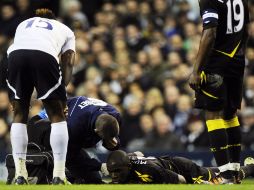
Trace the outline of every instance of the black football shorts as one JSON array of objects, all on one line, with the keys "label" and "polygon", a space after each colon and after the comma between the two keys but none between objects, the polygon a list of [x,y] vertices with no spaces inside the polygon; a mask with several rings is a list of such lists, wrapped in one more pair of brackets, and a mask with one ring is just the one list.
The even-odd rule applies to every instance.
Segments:
[{"label": "black football shorts", "polygon": [[29,102],[34,89],[35,88],[37,92],[37,98],[42,100],[47,99],[56,99],[66,101],[66,92],[61,70],[59,65],[54,57],[47,53],[41,51],[35,50],[15,50],[9,54],[8,61],[8,78],[7,83],[9,88],[10,96],[12,100],[16,99],[20,99]]},{"label": "black football shorts", "polygon": [[[210,76],[211,77],[206,77],[206,81],[204,79],[200,89],[199,90],[195,92],[195,107],[198,108],[210,111],[220,111],[230,109],[240,109],[241,105],[243,89],[243,77],[232,77],[227,76],[227,77],[212,73],[206,73],[206,76]],[[216,84],[216,80],[218,80],[218,76],[221,77],[222,81],[221,83]]]}]

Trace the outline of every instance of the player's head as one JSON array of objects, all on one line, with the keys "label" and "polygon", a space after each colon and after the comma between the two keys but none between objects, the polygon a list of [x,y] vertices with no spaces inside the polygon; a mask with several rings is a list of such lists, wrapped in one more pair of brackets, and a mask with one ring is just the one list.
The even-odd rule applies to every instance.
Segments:
[{"label": "player's head", "polygon": [[51,19],[56,19],[55,15],[50,9],[44,8],[40,8],[42,9],[36,9],[35,14],[36,17],[39,17]]},{"label": "player's head", "polygon": [[107,170],[108,170],[111,177],[113,183],[125,183],[128,177],[130,172],[131,166],[130,160],[128,156],[125,151],[120,150],[116,150],[118,151],[114,151],[110,154],[109,155],[107,161]]},{"label": "player's head", "polygon": [[95,132],[104,140],[110,140],[119,135],[119,125],[117,120],[112,116],[108,114],[102,114],[98,116],[95,123]]}]

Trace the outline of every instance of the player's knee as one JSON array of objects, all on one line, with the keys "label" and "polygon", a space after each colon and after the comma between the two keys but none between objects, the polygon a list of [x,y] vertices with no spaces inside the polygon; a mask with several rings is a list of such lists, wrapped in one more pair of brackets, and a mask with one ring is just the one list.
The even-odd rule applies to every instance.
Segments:
[{"label": "player's knee", "polygon": [[44,100],[43,102],[47,113],[51,122],[53,123],[58,122],[64,121],[65,120],[64,109],[64,102],[56,100]]},{"label": "player's knee", "polygon": [[221,111],[216,111],[210,112],[212,111],[206,111],[206,120],[210,120],[221,119],[223,118],[223,112]]},{"label": "player's knee", "polygon": [[15,100],[16,101],[12,101],[13,110],[14,114],[14,122],[17,123],[26,123],[28,118],[29,107],[29,103],[23,101]]},{"label": "player's knee", "polygon": [[236,109],[228,108],[230,109],[225,109],[223,113],[223,117],[225,120],[229,120],[235,117],[237,112],[237,109]]}]

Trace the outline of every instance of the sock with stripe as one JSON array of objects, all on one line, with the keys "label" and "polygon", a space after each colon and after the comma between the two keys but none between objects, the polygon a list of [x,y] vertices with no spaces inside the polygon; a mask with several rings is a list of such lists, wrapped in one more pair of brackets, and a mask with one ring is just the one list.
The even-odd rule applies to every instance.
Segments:
[{"label": "sock with stripe", "polygon": [[217,119],[213,120],[208,120],[206,121],[210,143],[210,147],[222,176],[223,177],[227,179],[232,178],[232,175],[230,171],[229,170],[229,165],[230,159],[229,161],[228,146],[228,139],[226,131],[225,126],[223,119]]},{"label": "sock with stripe", "polygon": [[239,122],[237,117],[234,118],[230,120],[224,120],[226,126],[226,130],[228,137],[228,150],[231,164],[231,168],[233,171],[233,175],[236,176],[240,168],[240,163],[241,145],[241,131]]}]

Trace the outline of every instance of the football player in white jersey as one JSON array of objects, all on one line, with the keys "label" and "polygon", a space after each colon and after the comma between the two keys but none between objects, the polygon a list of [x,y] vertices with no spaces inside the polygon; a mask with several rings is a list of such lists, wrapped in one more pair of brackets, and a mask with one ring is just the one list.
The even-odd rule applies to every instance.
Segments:
[{"label": "football player in white jersey", "polygon": [[13,44],[8,48],[8,76],[7,83],[10,90],[10,95],[12,102],[14,113],[14,119],[11,128],[11,137],[12,151],[14,159],[16,171],[15,176],[15,184],[27,184],[26,158],[27,144],[28,139],[26,125],[28,117],[31,95],[35,87],[37,93],[38,99],[42,100],[45,108],[52,123],[51,128],[50,142],[54,157],[53,184],[66,184],[65,169],[65,164],[68,140],[68,135],[67,126],[64,114],[64,110],[66,103],[66,93],[65,86],[70,82],[75,56],[75,37],[73,32],[66,26],[56,20],[53,12],[48,9],[37,9],[34,17],[26,20],[19,24],[16,30]]}]

